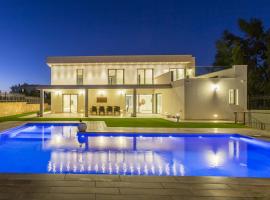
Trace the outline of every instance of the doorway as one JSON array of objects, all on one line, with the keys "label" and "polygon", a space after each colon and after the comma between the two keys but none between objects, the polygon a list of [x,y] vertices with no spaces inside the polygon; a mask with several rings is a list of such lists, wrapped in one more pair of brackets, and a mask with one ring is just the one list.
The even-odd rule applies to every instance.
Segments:
[{"label": "doorway", "polygon": [[137,95],[137,112],[140,113],[153,113],[153,104],[152,99],[153,101],[153,95],[151,94],[149,95]]},{"label": "doorway", "polygon": [[[153,101],[153,96],[152,94],[148,95],[142,95],[138,94],[136,98],[137,98],[137,112],[140,113],[145,113],[145,114],[149,113],[153,113],[153,104],[152,99]],[[125,98],[125,104],[127,113],[132,113],[133,111],[133,95],[126,95]]]},{"label": "doorway", "polygon": [[77,95],[73,95],[65,94],[63,96],[63,112],[68,113],[77,113],[78,100],[78,96]]},{"label": "doorway", "polygon": [[132,113],[133,111],[133,95],[126,95],[125,98],[125,104],[126,112],[128,113]]}]

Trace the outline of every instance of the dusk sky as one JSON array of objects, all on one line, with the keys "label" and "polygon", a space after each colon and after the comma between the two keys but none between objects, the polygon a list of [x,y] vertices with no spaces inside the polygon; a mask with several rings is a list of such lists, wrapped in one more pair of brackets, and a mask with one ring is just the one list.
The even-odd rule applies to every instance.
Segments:
[{"label": "dusk sky", "polygon": [[186,1],[176,0],[60,0],[20,0],[0,0],[0,90],[8,90],[11,85],[24,82],[36,84],[50,84],[50,71],[45,62],[46,56],[79,56],[112,55],[177,54],[191,54],[196,57],[197,66],[208,66],[213,64],[215,52],[215,42],[226,28],[238,34],[237,19],[242,18],[248,19],[255,17],[262,19],[266,27],[270,27],[270,0],[191,0]]}]

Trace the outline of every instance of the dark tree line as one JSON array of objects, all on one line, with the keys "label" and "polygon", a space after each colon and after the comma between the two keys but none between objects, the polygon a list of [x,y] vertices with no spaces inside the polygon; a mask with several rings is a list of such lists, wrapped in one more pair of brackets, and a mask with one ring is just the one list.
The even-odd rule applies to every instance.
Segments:
[{"label": "dark tree line", "polygon": [[227,30],[224,31],[222,37],[216,43],[216,50],[217,50],[214,63],[215,66],[223,66],[230,67],[233,65],[242,65],[240,64],[248,65],[248,95],[270,95],[270,32],[270,28],[266,29],[263,25],[262,21],[254,18],[249,20],[239,19],[238,24],[241,34],[237,35]]},{"label": "dark tree line", "polygon": [[[17,94],[21,94],[27,96],[35,97],[39,97],[40,95],[40,91],[35,88],[35,85],[27,84],[28,83],[24,83],[22,84],[17,84],[10,87],[10,93]],[[51,98],[51,97],[50,93],[46,93],[46,91],[44,94],[44,98],[45,102],[50,104]]]},{"label": "dark tree line", "polygon": [[40,95],[39,90],[35,89],[35,87],[29,84],[25,83],[21,84],[12,85],[10,88],[10,93],[18,94],[22,94],[26,96],[39,97]]}]

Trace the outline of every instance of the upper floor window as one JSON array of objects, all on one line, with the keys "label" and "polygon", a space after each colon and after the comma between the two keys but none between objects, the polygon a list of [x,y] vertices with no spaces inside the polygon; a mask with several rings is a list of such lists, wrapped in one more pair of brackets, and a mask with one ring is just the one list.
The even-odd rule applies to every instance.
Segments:
[{"label": "upper floor window", "polygon": [[154,77],[153,76],[154,72],[153,74],[153,69],[137,69],[137,83],[140,84],[153,84],[154,81],[153,80]]},{"label": "upper floor window", "polygon": [[238,98],[238,94],[239,96],[238,91],[238,89],[229,89],[229,104],[234,105],[239,105]]},{"label": "upper floor window", "polygon": [[124,69],[108,69],[108,84],[113,85],[118,84],[122,85],[120,84],[124,84]]},{"label": "upper floor window", "polygon": [[76,78],[77,85],[83,85],[83,75],[84,77],[83,73],[84,75],[84,70],[82,69],[77,69]]},{"label": "upper floor window", "polygon": [[170,79],[173,81],[174,81],[185,78],[185,69],[183,68],[170,68],[172,78]]}]

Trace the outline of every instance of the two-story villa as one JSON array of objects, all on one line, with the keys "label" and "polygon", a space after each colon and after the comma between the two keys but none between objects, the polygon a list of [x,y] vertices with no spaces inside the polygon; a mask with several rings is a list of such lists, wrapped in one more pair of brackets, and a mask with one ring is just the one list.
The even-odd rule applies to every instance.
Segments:
[{"label": "two-story villa", "polygon": [[132,116],[136,117],[137,113],[144,114],[157,114],[170,116],[180,115],[180,119],[217,119],[232,120],[234,111],[242,111],[246,110],[247,104],[247,71],[246,66],[233,66],[232,68],[200,76],[195,76],[195,58],[190,55],[152,55],[150,56],[89,56],[67,57],[48,57],[47,63],[51,70],[51,85],[42,85],[38,87],[41,91],[41,114],[43,114],[43,99],[44,91],[51,91],[51,109],[52,113],[84,113],[85,117],[92,115],[113,115],[120,114],[126,116]]}]

